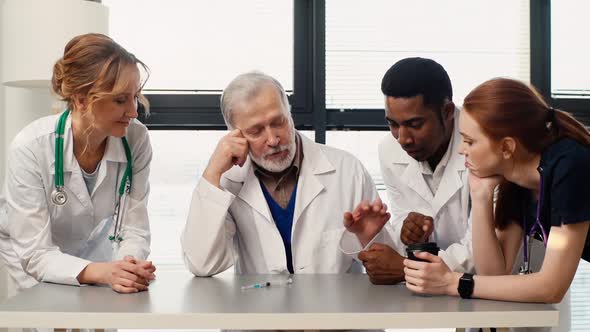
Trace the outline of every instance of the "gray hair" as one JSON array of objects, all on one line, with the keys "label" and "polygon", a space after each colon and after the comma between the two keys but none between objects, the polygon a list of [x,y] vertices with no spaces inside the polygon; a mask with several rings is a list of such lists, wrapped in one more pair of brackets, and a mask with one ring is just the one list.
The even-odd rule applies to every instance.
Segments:
[{"label": "gray hair", "polygon": [[285,112],[290,118],[290,107],[286,93],[279,81],[272,77],[261,72],[255,71],[251,72],[245,73],[234,78],[224,90],[221,96],[220,103],[221,110],[223,117],[228,129],[233,129],[232,120],[232,114],[235,110],[235,105],[243,101],[247,101],[256,96],[265,87],[270,85],[275,88],[280,97]]}]

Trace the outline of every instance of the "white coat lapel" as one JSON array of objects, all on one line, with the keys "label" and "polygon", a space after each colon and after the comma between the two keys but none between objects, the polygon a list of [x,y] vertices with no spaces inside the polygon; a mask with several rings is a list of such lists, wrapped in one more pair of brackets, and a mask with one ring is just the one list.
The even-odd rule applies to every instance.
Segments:
[{"label": "white coat lapel", "polygon": [[462,177],[466,169],[464,156],[458,153],[461,141],[461,137],[458,131],[459,110],[455,111],[454,131],[451,143],[451,149],[449,159],[437,191],[432,204],[434,217],[438,212],[457,191],[463,187],[463,182]]},{"label": "white coat lapel", "polygon": [[294,227],[304,211],[311,203],[324,189],[324,185],[318,180],[317,175],[327,173],[335,170],[335,169],[321,150],[318,145],[302,135],[300,135],[302,141],[303,159],[297,185],[297,193],[293,221],[293,227]]},{"label": "white coat lapel", "polygon": [[98,173],[97,180],[92,193],[91,198],[96,193],[102,184],[108,172],[119,170],[118,175],[116,188],[112,188],[118,192],[120,182],[124,174],[127,163],[124,147],[121,138],[108,136],[105,151]]},{"label": "white coat lapel", "polygon": [[402,175],[401,180],[403,182],[410,188],[423,198],[428,203],[432,202],[433,196],[431,191],[423,177],[422,172],[419,165],[417,161],[412,158],[408,156],[408,162],[407,166]]},{"label": "white coat lapel", "polygon": [[[64,132],[63,168],[64,176],[64,187],[74,195],[85,208],[92,210],[93,206],[85,183],[81,171],[80,167],[73,153],[73,136],[71,126],[71,116],[68,118]],[[54,165],[51,166],[50,172],[54,175]]]},{"label": "white coat lapel", "polygon": [[464,161],[464,157],[455,153],[449,161],[442,177],[437,191],[432,202],[433,214],[435,216],[438,212],[458,190],[462,189],[463,183],[461,177],[465,170]]},{"label": "white coat lapel", "polygon": [[[274,224],[273,220],[270,213],[268,205],[265,199],[258,179],[255,175],[249,156],[246,162],[240,171],[241,175],[241,179],[244,183],[238,195],[238,197],[248,204],[256,211],[262,215],[269,222]],[[236,180],[240,180],[232,176],[230,177]]]},{"label": "white coat lapel", "polygon": [[68,190],[69,199],[73,199],[75,197],[85,208],[89,210],[93,210],[93,206],[85,183],[83,177],[79,168],[71,171],[64,170],[64,185],[67,194]]}]

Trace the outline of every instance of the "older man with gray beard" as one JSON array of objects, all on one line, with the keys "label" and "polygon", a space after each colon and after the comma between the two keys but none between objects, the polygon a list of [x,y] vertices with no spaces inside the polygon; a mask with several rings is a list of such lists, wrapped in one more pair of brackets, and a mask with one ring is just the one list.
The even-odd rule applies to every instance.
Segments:
[{"label": "older man with gray beard", "polygon": [[295,130],[286,94],[279,82],[270,76],[255,71],[238,76],[227,86],[221,98],[221,110],[230,132],[220,140],[193,194],[187,221],[181,240],[185,263],[189,270],[197,276],[212,276],[234,265],[236,273],[247,274],[290,273],[328,273],[361,272],[363,267],[350,255],[345,254],[338,248],[345,229],[343,221],[345,212],[354,210],[362,202],[371,202],[372,212],[364,221],[346,227],[356,235],[357,246],[366,248],[390,216],[380,201],[370,176],[359,160],[347,152],[313,142]]}]

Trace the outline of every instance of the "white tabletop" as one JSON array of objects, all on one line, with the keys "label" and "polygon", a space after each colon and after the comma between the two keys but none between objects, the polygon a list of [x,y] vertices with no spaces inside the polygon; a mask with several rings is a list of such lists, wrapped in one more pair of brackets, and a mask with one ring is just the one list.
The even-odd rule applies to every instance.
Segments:
[{"label": "white tabletop", "polygon": [[443,296],[428,297],[412,295],[404,285],[388,286],[371,285],[366,275],[293,275],[293,285],[259,289],[241,290],[241,286],[262,281],[287,279],[284,275],[262,275],[197,278],[186,272],[159,272],[149,291],[128,295],[118,294],[105,287],[79,287],[42,283],[0,304],[0,327],[59,327],[82,328],[133,328],[272,329],[371,329],[394,328],[495,327],[554,326],[558,323],[558,310],[549,305],[463,299]]}]

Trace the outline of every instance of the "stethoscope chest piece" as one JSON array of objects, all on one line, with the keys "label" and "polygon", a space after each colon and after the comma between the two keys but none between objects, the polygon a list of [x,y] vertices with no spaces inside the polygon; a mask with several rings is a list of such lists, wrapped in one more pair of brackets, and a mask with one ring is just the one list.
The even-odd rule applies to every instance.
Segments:
[{"label": "stethoscope chest piece", "polygon": [[61,206],[65,205],[68,199],[66,192],[61,188],[57,188],[52,192],[51,197],[52,202],[56,205]]},{"label": "stethoscope chest piece", "polygon": [[[55,159],[54,166],[55,170],[54,181],[55,188],[51,194],[51,202],[57,206],[64,206],[68,200],[68,196],[64,189],[63,155],[64,147],[64,135],[67,118],[70,112],[68,109],[60,116],[55,133]],[[123,217],[125,210],[125,204],[127,196],[130,192],[132,183],[132,171],[133,171],[131,150],[126,138],[123,136],[121,138],[127,160],[127,165],[118,190],[119,196],[119,200],[116,205],[115,210],[116,216],[113,235],[108,238],[114,242],[121,242],[123,239],[120,234],[122,229]],[[123,205],[121,202],[123,198]]]}]

